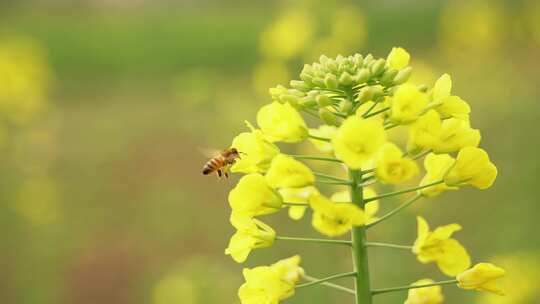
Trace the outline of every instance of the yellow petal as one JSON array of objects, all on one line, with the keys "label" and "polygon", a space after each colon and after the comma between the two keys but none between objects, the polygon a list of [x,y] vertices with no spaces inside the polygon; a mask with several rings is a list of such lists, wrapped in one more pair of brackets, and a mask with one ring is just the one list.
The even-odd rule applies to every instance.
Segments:
[{"label": "yellow petal", "polygon": [[455,276],[460,273],[469,268],[471,263],[470,258],[466,250],[457,240],[453,239],[448,239],[441,243],[440,250],[444,253],[437,259],[437,264],[441,271],[445,274],[449,276]]},{"label": "yellow petal", "polygon": [[450,75],[446,74],[443,74],[435,83],[433,90],[433,98],[436,103],[442,102],[443,99],[450,96],[452,85],[452,81]]},{"label": "yellow petal", "polygon": [[405,67],[409,64],[410,56],[408,52],[403,48],[399,47],[394,47],[391,51],[387,58],[388,66],[393,69],[399,70]]},{"label": "yellow petal", "polygon": [[308,135],[307,127],[301,115],[288,103],[282,104],[278,102],[274,102],[264,106],[257,112],[257,123],[265,135],[272,141],[281,141],[293,143],[304,140]]},{"label": "yellow petal", "polygon": [[273,188],[298,188],[310,185],[315,181],[315,177],[310,168],[292,157],[283,154],[279,154],[273,159],[270,167],[265,176],[269,186]]}]

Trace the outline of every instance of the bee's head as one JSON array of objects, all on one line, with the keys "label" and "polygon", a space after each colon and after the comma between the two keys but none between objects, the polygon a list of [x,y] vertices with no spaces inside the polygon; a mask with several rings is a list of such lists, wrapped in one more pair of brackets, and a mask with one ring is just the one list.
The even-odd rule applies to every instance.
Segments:
[{"label": "bee's head", "polygon": [[230,151],[234,154],[239,154],[238,150],[235,148],[231,148]]}]

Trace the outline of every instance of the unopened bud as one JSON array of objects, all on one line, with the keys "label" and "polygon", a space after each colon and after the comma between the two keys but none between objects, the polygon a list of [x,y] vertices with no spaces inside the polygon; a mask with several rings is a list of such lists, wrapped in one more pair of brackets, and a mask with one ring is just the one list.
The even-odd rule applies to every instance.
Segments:
[{"label": "unopened bud", "polygon": [[339,108],[340,112],[344,113],[348,113],[352,108],[353,107],[353,103],[349,100],[347,99],[340,101]]},{"label": "unopened bud", "polygon": [[312,82],[315,86],[320,87],[324,87],[325,85],[324,80],[322,78],[318,77],[314,77],[312,80]]},{"label": "unopened bud", "polygon": [[358,84],[361,84],[367,82],[371,76],[370,71],[366,68],[361,68],[356,75],[356,79],[355,79]]},{"label": "unopened bud", "polygon": [[324,65],[324,64],[330,59],[325,55],[324,54],[320,56],[319,61],[320,63]]},{"label": "unopened bud", "polygon": [[343,72],[340,77],[339,79],[339,83],[342,85],[347,86],[351,85],[353,83],[353,79],[351,75],[347,72]]},{"label": "unopened bud", "polygon": [[372,87],[365,87],[360,90],[360,91],[357,98],[358,102],[362,103],[371,100],[373,96],[373,92],[371,88]]},{"label": "unopened bud", "polygon": [[326,87],[331,89],[335,89],[337,88],[339,84],[337,78],[334,74],[328,74],[325,78],[324,82]]},{"label": "unopened bud", "polygon": [[395,85],[399,85],[404,83],[407,82],[410,77],[412,73],[412,69],[411,67],[407,67],[402,69],[397,73],[397,74],[394,79],[393,82]]},{"label": "unopened bud", "polygon": [[362,66],[363,64],[363,57],[362,55],[357,53],[353,56],[354,62],[358,67]]},{"label": "unopened bud", "polygon": [[328,109],[324,108],[320,108],[319,111],[319,117],[328,125],[332,125],[337,126],[338,120],[337,122],[337,117],[331,112]]},{"label": "unopened bud", "polygon": [[385,70],[380,79],[380,83],[386,86],[388,86],[393,83],[394,79],[398,73],[398,71],[394,69],[388,68],[389,69]]},{"label": "unopened bud", "polygon": [[370,66],[373,63],[374,59],[372,54],[368,54],[364,59],[363,62],[363,66],[366,67]]},{"label": "unopened bud", "polygon": [[316,101],[314,96],[309,96],[309,95],[304,97],[300,99],[299,100],[299,104],[304,107],[312,107],[316,105],[317,105],[317,101]]},{"label": "unopened bud", "polygon": [[310,89],[308,85],[303,81],[297,80],[292,80],[291,79],[290,84],[291,87],[300,91],[307,91]]},{"label": "unopened bud", "polygon": [[321,94],[316,97],[317,105],[318,103],[319,107],[325,107],[332,104],[333,103],[332,99],[328,96],[324,94]]},{"label": "unopened bud", "polygon": [[381,58],[381,59],[376,60],[371,66],[371,72],[373,76],[377,76],[381,74],[384,70],[385,66],[385,60]]}]

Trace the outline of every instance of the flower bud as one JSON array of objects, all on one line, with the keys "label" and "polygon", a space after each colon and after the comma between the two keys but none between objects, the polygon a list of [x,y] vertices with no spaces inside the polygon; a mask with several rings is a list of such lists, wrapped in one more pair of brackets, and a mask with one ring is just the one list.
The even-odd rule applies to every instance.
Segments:
[{"label": "flower bud", "polygon": [[272,100],[279,100],[282,95],[287,93],[287,89],[283,86],[282,85],[278,85],[278,86],[269,89],[270,96],[271,95]]},{"label": "flower bud", "polygon": [[320,56],[319,61],[320,63],[324,65],[325,64],[328,62],[329,58],[325,55],[324,54]]},{"label": "flower bud", "polygon": [[339,105],[339,108],[340,112],[347,113],[352,109],[353,105],[353,104],[350,100],[344,99],[346,100],[341,101]]},{"label": "flower bud", "polygon": [[315,77],[312,79],[312,83],[316,86],[319,87],[323,87],[325,86],[324,79],[319,77]]},{"label": "flower bud", "polygon": [[331,89],[335,89],[337,88],[339,84],[337,78],[334,74],[328,74],[325,78],[324,82],[325,82],[326,87]]},{"label": "flower bud", "polygon": [[366,67],[370,66],[373,63],[374,59],[372,54],[368,54],[364,59],[363,62],[363,66]]},{"label": "flower bud", "polygon": [[311,85],[312,83],[313,78],[310,74],[303,72],[300,75],[300,79],[304,81],[306,84]]},{"label": "flower bud", "polygon": [[382,75],[380,81],[380,83],[386,86],[388,86],[393,83],[394,78],[395,78],[398,73],[398,71],[394,69],[387,69]]},{"label": "flower bud", "polygon": [[357,100],[361,103],[371,100],[373,96],[373,92],[371,89],[371,87],[365,87],[361,89],[358,95]]},{"label": "flower bud", "polygon": [[369,79],[371,75],[369,70],[365,68],[363,68],[359,70],[355,77],[355,82],[359,84],[365,83]]},{"label": "flower bud", "polygon": [[393,80],[394,85],[400,85],[408,81],[412,73],[412,69],[411,67],[407,67],[399,71]]},{"label": "flower bud", "polygon": [[308,85],[303,81],[297,80],[292,80],[291,79],[290,84],[291,87],[300,91],[307,91],[310,89]]},{"label": "flower bud", "polygon": [[380,85],[374,85],[376,86],[371,86],[372,98],[374,100],[378,99],[378,98],[383,96],[384,94],[384,87]]},{"label": "flower bud", "polygon": [[304,107],[312,107],[318,104],[314,96],[309,96],[309,95],[304,97],[300,99],[299,100],[299,104]]},{"label": "flower bud", "polygon": [[298,97],[291,94],[285,94],[281,96],[279,100],[282,103],[288,103],[292,106],[296,108],[297,108],[299,103],[299,99]]},{"label": "flower bud", "polygon": [[386,61],[382,58],[377,60],[372,64],[371,68],[371,72],[373,76],[377,76],[381,74],[384,70]]},{"label": "flower bud", "polygon": [[354,55],[353,58],[354,63],[359,67],[363,65],[363,57],[362,55],[357,53],[357,54]]},{"label": "flower bud", "polygon": [[331,98],[324,94],[321,94],[316,97],[317,105],[318,103],[319,107],[325,107],[331,105],[333,102]]},{"label": "flower bud", "polygon": [[319,117],[328,125],[332,125],[336,126],[338,125],[336,116],[326,108],[320,108],[319,111]]},{"label": "flower bud", "polygon": [[342,85],[346,86],[350,86],[353,82],[352,76],[347,72],[343,72],[345,73],[342,73],[339,79],[339,83]]},{"label": "flower bud", "polygon": [[338,70],[338,63],[337,65],[336,61],[330,59],[326,64],[327,69],[333,73],[336,73]]}]

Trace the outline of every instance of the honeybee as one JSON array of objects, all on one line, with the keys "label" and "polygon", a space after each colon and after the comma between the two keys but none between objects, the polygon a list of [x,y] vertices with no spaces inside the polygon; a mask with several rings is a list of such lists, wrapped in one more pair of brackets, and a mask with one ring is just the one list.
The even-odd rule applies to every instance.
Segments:
[{"label": "honeybee", "polygon": [[231,149],[226,149],[220,152],[208,161],[206,163],[203,167],[203,174],[207,175],[215,171],[220,178],[223,174],[227,179],[229,176],[229,168],[235,163],[238,158],[239,160],[241,152],[240,152],[235,148],[229,148]]}]

